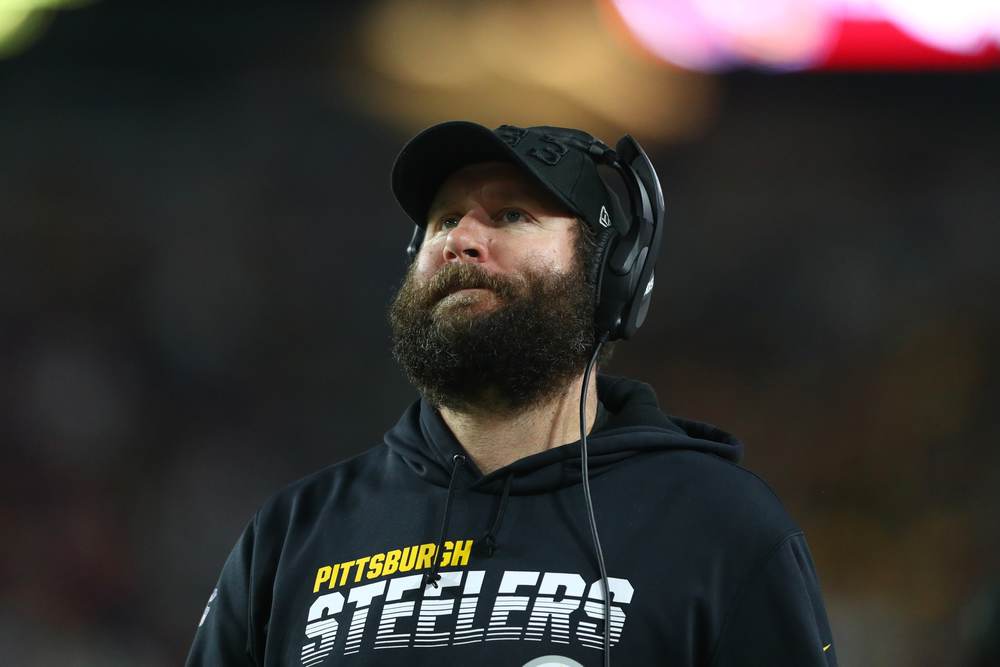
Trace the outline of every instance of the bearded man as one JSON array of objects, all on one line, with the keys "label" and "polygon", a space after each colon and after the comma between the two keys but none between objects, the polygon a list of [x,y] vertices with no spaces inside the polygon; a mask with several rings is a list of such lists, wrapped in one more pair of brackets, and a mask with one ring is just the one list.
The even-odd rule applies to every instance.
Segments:
[{"label": "bearded man", "polygon": [[765,483],[739,465],[743,444],[716,427],[663,414],[649,385],[591,373],[606,341],[630,337],[646,317],[662,225],[662,197],[651,164],[631,137],[622,138],[615,151],[583,131],[549,127],[488,129],[468,122],[449,122],[425,130],[406,145],[393,168],[393,194],[417,226],[409,250],[413,261],[390,309],[394,356],[421,395],[378,446],[290,485],[263,504],[230,554],[197,631],[187,665],[436,665],[529,666],[621,665],[836,666],[833,642],[811,556],[803,534]]}]

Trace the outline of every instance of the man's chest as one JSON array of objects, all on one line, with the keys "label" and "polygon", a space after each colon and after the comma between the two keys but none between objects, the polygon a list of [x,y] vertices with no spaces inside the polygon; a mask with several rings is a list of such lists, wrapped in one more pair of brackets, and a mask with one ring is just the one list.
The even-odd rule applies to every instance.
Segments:
[{"label": "man's chest", "polygon": [[[610,619],[604,618],[603,589],[586,535],[569,522],[545,516],[543,511],[521,512],[514,502],[494,550],[485,549],[481,531],[454,529],[438,551],[436,543],[420,537],[422,530],[402,531],[399,543],[388,542],[381,535],[368,541],[354,537],[349,545],[305,541],[294,550],[294,563],[280,569],[273,583],[273,601],[266,630],[266,666],[469,664],[519,666],[544,656],[562,656],[566,664],[601,664],[604,629],[609,625],[613,655],[629,656],[628,664],[643,664],[642,656],[693,654],[691,629],[696,623],[696,595],[702,584],[672,580],[663,560],[647,556],[646,542],[640,534],[629,538],[610,530],[607,550],[611,599]],[[438,554],[440,577],[435,586],[426,581]]]}]

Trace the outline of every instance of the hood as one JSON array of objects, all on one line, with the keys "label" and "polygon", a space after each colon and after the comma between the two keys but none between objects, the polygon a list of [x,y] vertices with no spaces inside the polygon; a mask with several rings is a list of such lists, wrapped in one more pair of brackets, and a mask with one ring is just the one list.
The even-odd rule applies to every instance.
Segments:
[{"label": "hood", "polygon": [[[460,488],[487,493],[498,493],[507,485],[509,493],[516,495],[544,493],[580,482],[580,445],[578,441],[531,455],[487,475],[480,473],[470,461],[460,468],[452,465],[455,454],[468,455],[446,425],[437,410],[423,400],[418,400],[406,410],[399,421],[384,437],[390,450],[402,458],[413,472],[429,484],[448,488],[451,481]],[[598,397],[607,414],[600,428],[588,433],[589,475],[593,478],[607,471],[620,461],[649,452],[669,449],[699,451],[736,462],[742,458],[743,444],[733,436],[711,425],[665,415],[659,408],[654,390],[646,383],[599,374],[597,382]]]}]

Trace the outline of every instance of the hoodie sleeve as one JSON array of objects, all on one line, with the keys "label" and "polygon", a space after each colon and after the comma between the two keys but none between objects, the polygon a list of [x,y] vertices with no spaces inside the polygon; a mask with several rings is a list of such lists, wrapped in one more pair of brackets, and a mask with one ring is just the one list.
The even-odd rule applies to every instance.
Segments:
[{"label": "hoodie sleeve", "polygon": [[216,586],[211,594],[196,631],[193,643],[186,662],[186,667],[255,667],[257,662],[251,654],[253,643],[253,633],[251,619],[251,573],[256,521],[256,517],[244,531],[226,561]]},{"label": "hoodie sleeve", "polygon": [[798,667],[836,667],[837,663],[833,641],[814,566],[804,535],[800,531],[784,539],[768,557],[747,576],[724,623],[711,666],[716,667],[768,667],[782,665]]}]

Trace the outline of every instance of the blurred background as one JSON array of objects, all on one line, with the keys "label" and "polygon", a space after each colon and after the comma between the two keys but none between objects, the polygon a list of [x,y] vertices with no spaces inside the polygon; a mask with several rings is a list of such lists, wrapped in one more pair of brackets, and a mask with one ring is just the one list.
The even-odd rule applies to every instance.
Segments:
[{"label": "blurred background", "polygon": [[651,382],[667,411],[718,424],[747,441],[746,465],[770,482],[810,538],[843,665],[978,667],[999,664],[1000,432],[995,407],[1000,396],[1000,224],[1000,13],[995,2],[908,3],[903,0],[562,0],[193,4],[66,0],[0,0],[0,605],[0,654],[5,665],[180,665],[222,563],[246,522],[268,494],[300,477],[376,444],[415,395],[390,359],[384,311],[401,277],[411,226],[390,195],[387,176],[396,151],[419,128],[446,119],[580,126],[611,142],[628,130],[650,151],[666,188],[669,225],[650,318],[635,340],[620,345],[608,370]]}]

